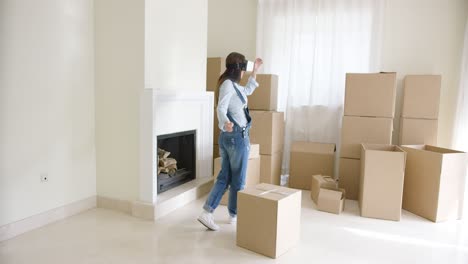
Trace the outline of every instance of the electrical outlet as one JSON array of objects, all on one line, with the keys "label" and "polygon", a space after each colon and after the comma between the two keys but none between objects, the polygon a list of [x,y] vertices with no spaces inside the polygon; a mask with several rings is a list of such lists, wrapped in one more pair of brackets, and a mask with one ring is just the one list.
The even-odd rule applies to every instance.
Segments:
[{"label": "electrical outlet", "polygon": [[40,178],[41,182],[48,182],[49,178],[48,174],[40,174]]}]

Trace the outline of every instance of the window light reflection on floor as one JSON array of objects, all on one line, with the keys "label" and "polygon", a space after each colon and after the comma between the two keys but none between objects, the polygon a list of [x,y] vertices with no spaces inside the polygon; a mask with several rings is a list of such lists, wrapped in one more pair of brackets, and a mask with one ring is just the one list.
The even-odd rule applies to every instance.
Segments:
[{"label": "window light reflection on floor", "polygon": [[[453,244],[443,243],[416,238],[408,237],[397,235],[387,234],[379,232],[357,229],[355,228],[343,227],[344,230],[359,236],[370,238],[402,243],[410,244],[420,246],[432,247],[437,248],[452,248],[468,253],[468,247],[457,244]],[[461,244],[464,241],[457,241]],[[461,237],[464,236],[460,233]]]}]

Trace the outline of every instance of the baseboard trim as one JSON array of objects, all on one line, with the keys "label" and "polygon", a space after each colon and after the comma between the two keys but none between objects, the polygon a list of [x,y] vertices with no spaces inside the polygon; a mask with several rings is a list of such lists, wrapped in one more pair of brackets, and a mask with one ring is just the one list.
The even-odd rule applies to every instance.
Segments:
[{"label": "baseboard trim", "polygon": [[98,208],[102,208],[109,209],[122,212],[128,214],[132,215],[132,203],[131,201],[113,198],[101,196],[97,195],[97,206]]},{"label": "baseboard trim", "polygon": [[154,220],[154,204],[138,201],[132,201],[113,198],[101,196],[97,196],[97,207],[100,208],[108,209],[121,212],[141,219],[148,220]]},{"label": "baseboard trim", "polygon": [[96,196],[91,196],[91,197],[68,204],[21,220],[8,224],[0,226],[0,242],[10,239],[27,232],[47,225],[57,221],[61,220],[96,207],[97,203],[96,200]]}]

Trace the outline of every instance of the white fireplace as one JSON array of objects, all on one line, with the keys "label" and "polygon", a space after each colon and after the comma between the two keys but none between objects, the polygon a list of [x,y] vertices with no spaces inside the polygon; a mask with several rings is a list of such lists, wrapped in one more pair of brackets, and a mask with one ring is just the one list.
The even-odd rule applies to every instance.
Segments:
[{"label": "white fireplace", "polygon": [[[157,186],[157,136],[193,130],[196,130],[196,176],[195,183],[185,183],[194,186],[205,183],[212,179],[213,149],[213,113],[214,107],[213,100],[214,96],[212,92],[204,92],[146,89],[141,97],[140,112],[140,195],[140,201],[155,205],[158,203]],[[184,192],[187,188],[182,187],[180,192]],[[157,214],[157,206],[155,206],[155,214]]]}]

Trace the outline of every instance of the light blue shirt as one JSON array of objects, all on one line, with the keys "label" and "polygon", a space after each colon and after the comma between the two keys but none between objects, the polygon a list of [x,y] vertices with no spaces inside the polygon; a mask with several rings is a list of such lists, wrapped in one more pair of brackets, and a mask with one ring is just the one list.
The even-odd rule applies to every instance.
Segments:
[{"label": "light blue shirt", "polygon": [[[246,86],[242,86],[230,80],[225,80],[221,85],[219,91],[219,96],[217,110],[217,115],[219,122],[218,127],[224,132],[224,124],[227,122],[231,122],[227,116],[228,111],[234,120],[239,126],[244,127],[247,125],[247,120],[245,116],[244,109],[248,102],[247,97],[252,94],[259,85],[256,81],[255,78],[249,77],[248,81]],[[235,85],[240,92],[244,98],[246,103],[244,105],[235,90],[233,84]]]}]

